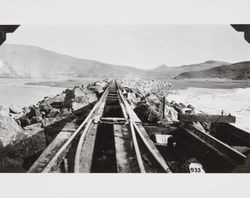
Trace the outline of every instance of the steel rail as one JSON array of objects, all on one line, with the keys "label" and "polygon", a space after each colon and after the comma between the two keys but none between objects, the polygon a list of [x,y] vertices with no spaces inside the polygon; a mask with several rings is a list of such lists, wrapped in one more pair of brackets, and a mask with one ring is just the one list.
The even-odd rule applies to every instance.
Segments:
[{"label": "steel rail", "polygon": [[75,156],[74,171],[75,173],[79,173],[80,171],[80,167],[81,153],[84,141],[84,139],[92,124],[94,119],[92,118],[88,123],[85,128],[82,134],[81,135],[80,140],[79,140]]},{"label": "steel rail", "polygon": [[135,149],[136,157],[140,171],[140,173],[144,173],[146,172],[145,169],[141,154],[139,146],[136,135],[133,124],[132,117],[131,118],[129,113],[130,121],[130,127],[132,135],[133,144]]},{"label": "steel rail", "polygon": [[110,83],[104,92],[101,97],[92,109],[90,113],[89,113],[87,117],[77,129],[63,145],[56,153],[45,167],[42,171],[42,173],[46,173],[50,172],[53,167],[57,161],[57,160],[63,153],[71,144],[72,142],[77,136],[79,134],[86,123],[89,122],[89,121],[91,117],[99,106],[107,94],[109,89]]},{"label": "steel rail", "polygon": [[219,151],[223,154],[233,159],[235,159],[237,158],[242,160],[243,161],[245,160],[246,156],[240,152],[216,138],[211,135],[200,130],[195,127],[192,128],[194,129],[188,128],[181,128],[190,134],[196,137],[197,138],[202,140],[212,147],[214,150],[218,150]]},{"label": "steel rail", "polygon": [[[117,84],[118,90],[118,92],[122,100],[125,105],[127,112],[130,118],[130,123],[132,131],[132,136],[134,131],[135,133],[134,127],[136,130],[136,131],[139,135],[143,142],[146,146],[147,148],[153,156],[157,162],[162,168],[165,172],[170,173],[171,171],[167,164],[166,163],[163,158],[159,157],[159,156],[148,142],[148,141],[141,132],[141,131],[137,125],[138,124],[134,122],[132,118],[132,110],[130,106],[126,101],[120,90],[118,85]],[[136,140],[137,144],[138,146],[138,142]]]},{"label": "steel rail", "polygon": [[[80,171],[80,167],[81,153],[84,142],[84,139],[88,131],[91,126],[93,119],[92,119],[85,128],[82,134],[78,143],[75,160],[75,163],[74,172],[79,173]],[[132,135],[133,143],[135,149],[137,162],[138,162],[139,169],[141,173],[145,173],[146,172],[145,169],[142,158],[140,153],[139,146],[137,141],[136,136],[132,122],[130,122],[130,126]],[[124,102],[120,100],[119,100],[119,102]],[[118,92],[117,95],[119,95]],[[125,114],[124,116],[126,116]]]},{"label": "steel rail", "polygon": [[[142,158],[139,146],[136,135],[133,124],[132,123],[133,118],[130,112],[129,112],[127,107],[125,103],[125,100],[117,84],[116,85],[116,86],[118,90],[118,94],[121,100],[118,100],[123,104],[120,106],[124,106],[125,110],[125,112],[123,112],[124,116],[128,117],[129,121],[129,126],[131,130],[132,139],[135,150],[136,157],[140,172],[140,173],[144,173],[146,172]],[[124,115],[127,114],[128,116]]]},{"label": "steel rail", "polygon": [[132,121],[133,125],[135,128],[137,132],[141,138],[143,142],[146,146],[150,152],[154,157],[155,159],[158,163],[163,169],[164,171],[168,173],[171,172],[170,169],[166,163],[163,158],[159,157],[158,153],[157,155],[155,151],[156,150],[153,150],[151,145],[148,142],[145,137],[141,132],[139,128],[136,123]]},{"label": "steel rail", "polygon": [[140,173],[144,173],[146,172],[142,158],[139,146],[136,135],[133,124],[132,123],[132,115],[128,111],[125,102],[124,102],[125,100],[117,84],[116,85],[116,86],[118,90],[118,94],[120,99],[119,101],[121,104],[121,108],[123,105],[124,109],[122,108],[124,116],[125,118],[126,116],[129,121],[129,126],[131,130],[132,139],[135,150],[136,157],[140,172]]}]

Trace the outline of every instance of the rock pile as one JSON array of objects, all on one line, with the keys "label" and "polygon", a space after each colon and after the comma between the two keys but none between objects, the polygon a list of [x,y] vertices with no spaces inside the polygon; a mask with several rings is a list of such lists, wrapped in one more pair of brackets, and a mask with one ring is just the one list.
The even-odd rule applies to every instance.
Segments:
[{"label": "rock pile", "polygon": [[44,130],[51,125],[60,121],[72,115],[76,115],[80,112],[88,111],[98,99],[109,83],[105,81],[98,81],[86,86],[78,86],[71,89],[67,89],[61,93],[53,97],[46,97],[37,103],[37,104],[22,108],[18,106],[12,105],[9,108],[0,106],[0,152],[2,163],[6,165],[5,167],[0,167],[0,172],[4,172],[16,167],[16,172],[24,170],[19,168],[22,167],[23,159],[40,152],[46,148],[46,134]]},{"label": "rock pile", "polygon": [[97,82],[87,87],[84,86],[80,87],[75,87],[72,89],[67,89],[60,94],[53,97],[46,97],[41,101],[40,101],[35,105],[23,108],[21,113],[17,115],[12,115],[17,121],[21,127],[25,127],[34,124],[41,123],[43,128],[47,126],[46,121],[51,120],[50,124],[61,119],[68,115],[89,105],[96,102],[98,100],[98,96],[103,92],[107,85],[107,83]]},{"label": "rock pile", "polygon": [[18,134],[23,132],[23,130],[12,117],[9,116],[9,109],[5,108],[2,106],[0,106],[0,147],[3,147],[7,145],[11,142],[12,142],[14,137],[18,135]]},{"label": "rock pile", "polygon": [[[141,79],[137,81],[131,80],[120,80],[119,84],[120,84],[122,88],[122,92],[134,109],[135,112],[141,120],[142,122],[151,123],[158,123],[162,124],[167,123],[172,123],[178,120],[178,114],[174,107],[169,104],[171,103],[166,103],[164,110],[163,109],[163,97],[165,97],[169,94],[174,92],[175,90],[173,89],[171,84],[165,81],[147,80],[143,80]],[[163,111],[165,111],[164,113],[165,117],[163,117]]]},{"label": "rock pile", "polygon": [[138,102],[134,110],[135,112],[142,121],[143,122],[150,122],[150,123],[154,122],[158,122],[162,117],[162,106],[161,102],[158,97],[154,94],[148,94],[139,102]]}]

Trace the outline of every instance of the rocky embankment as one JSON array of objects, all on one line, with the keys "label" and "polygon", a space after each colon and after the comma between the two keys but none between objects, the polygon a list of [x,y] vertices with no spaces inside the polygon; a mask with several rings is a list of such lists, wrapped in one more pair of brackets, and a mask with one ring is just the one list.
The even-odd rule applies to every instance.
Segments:
[{"label": "rocky embankment", "polygon": [[52,135],[49,128],[57,123],[65,124],[67,119],[71,119],[82,120],[90,110],[103,92],[108,84],[108,81],[98,81],[91,84],[85,85],[71,89],[67,89],[61,93],[53,97],[46,97],[37,103],[37,104],[22,108],[12,105],[9,107],[0,106],[0,172],[25,172],[32,160],[34,158],[41,153],[52,140],[52,136],[55,136],[58,131],[54,130]]},{"label": "rocky embankment", "polygon": [[[141,80],[141,82],[121,80],[120,82],[124,96],[125,96],[137,115],[143,123],[144,127],[152,140],[155,142],[159,150],[163,155],[171,166],[171,170],[175,172],[189,172],[189,165],[192,163],[200,163],[195,157],[191,155],[186,153],[185,148],[183,148],[178,144],[175,148],[176,143],[175,136],[174,137],[175,132],[179,127],[178,113],[187,113],[191,114],[196,113],[195,108],[191,105],[186,105],[172,101],[167,101],[167,95],[175,91],[170,83],[162,81],[148,80]],[[201,123],[198,127],[205,131],[206,125],[202,126]],[[164,96],[165,98],[165,106],[164,103]]]},{"label": "rocky embankment", "polygon": [[[147,123],[162,124],[164,125],[173,123],[178,121],[178,113],[176,109],[181,106],[183,107],[183,104],[178,104],[173,101],[169,102],[170,101],[165,100],[165,106],[163,105],[164,99],[167,95],[177,91],[172,87],[171,83],[165,82],[167,81],[147,80],[132,81],[126,80],[122,80],[119,82],[123,90],[122,91],[125,96],[126,96],[127,100],[134,109],[135,112],[142,122]],[[185,105],[186,110],[193,111],[195,110],[190,104],[187,108]]]},{"label": "rocky embankment", "polygon": [[[140,80],[142,82],[121,80],[120,82],[124,96],[134,109],[135,112],[142,122],[149,135],[155,143],[159,146],[158,149],[163,151],[163,153],[167,153],[168,157],[167,161],[171,164],[171,167],[174,172],[189,172],[189,164],[202,164],[193,153],[188,153],[188,149],[180,143],[175,148],[178,133],[175,133],[178,129],[180,125],[184,125],[178,119],[178,114],[198,114],[197,110],[190,104],[177,103],[174,101],[167,101],[167,95],[175,91],[170,83],[166,82],[151,80],[152,81],[144,80]],[[191,122],[185,124],[191,125],[204,132],[211,134],[211,122]],[[246,146],[239,146],[229,145],[236,150],[246,155],[250,152],[250,148]],[[167,150],[165,149],[171,147],[171,149]],[[165,98],[165,106],[164,103],[164,96]]]},{"label": "rocky embankment", "polygon": [[[53,97],[46,97],[34,105],[22,108],[14,105],[7,107],[0,106],[0,156],[1,154],[0,172],[25,172],[35,160],[48,145],[68,121],[76,120],[78,124],[85,118],[108,84],[108,81],[98,81],[91,84],[80,86],[65,90],[61,93]],[[138,116],[144,123],[154,124],[165,127],[178,122],[178,113],[175,108],[182,105],[167,101],[164,110],[163,109],[163,97],[174,91],[170,83],[162,81],[148,80],[119,80],[123,93]],[[165,116],[163,117],[163,110]]]},{"label": "rocky embankment", "polygon": [[[74,122],[77,127],[86,117],[95,103],[104,91],[108,84],[108,81],[98,81],[87,85],[77,86],[71,89],[66,89],[61,93],[53,97],[46,97],[34,105],[22,108],[14,105],[7,107],[0,106],[0,172],[25,172],[32,164],[53,139],[63,128],[69,122]],[[178,119],[178,113],[185,114],[195,114],[195,108],[191,105],[186,105],[167,100],[168,94],[175,92],[171,84],[165,81],[147,80],[118,80],[122,92],[128,102],[132,107],[137,115],[141,120],[150,137],[154,136],[154,140],[156,144],[163,145],[172,141],[171,145],[175,144],[174,135],[174,131],[178,129],[180,123]],[[188,172],[188,167],[190,163],[198,163],[198,160],[191,155],[184,154],[176,162],[172,161],[175,168],[176,172]],[[201,130],[208,132],[210,129],[210,123],[193,123]],[[174,159],[180,151],[185,153],[185,148],[177,148],[173,147],[172,152]],[[155,135],[159,132],[164,135]]]}]

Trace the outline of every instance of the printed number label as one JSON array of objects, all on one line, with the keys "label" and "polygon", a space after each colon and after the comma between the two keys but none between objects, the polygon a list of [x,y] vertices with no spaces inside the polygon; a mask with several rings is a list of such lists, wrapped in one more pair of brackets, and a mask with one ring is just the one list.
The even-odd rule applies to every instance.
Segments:
[{"label": "printed number label", "polygon": [[200,173],[201,172],[201,168],[190,168],[190,173]]},{"label": "printed number label", "polygon": [[204,170],[202,169],[202,165],[198,163],[192,163],[189,165],[189,169],[190,173],[204,173]]}]

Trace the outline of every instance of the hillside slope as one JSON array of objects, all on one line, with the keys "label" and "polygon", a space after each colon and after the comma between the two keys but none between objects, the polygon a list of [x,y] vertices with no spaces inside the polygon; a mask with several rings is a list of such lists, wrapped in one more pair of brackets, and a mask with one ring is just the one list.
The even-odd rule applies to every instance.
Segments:
[{"label": "hillside slope", "polygon": [[98,78],[117,77],[115,78],[123,77],[134,78],[139,77],[154,79],[170,79],[184,72],[201,70],[229,64],[229,63],[218,61],[207,61],[203,63],[171,67],[163,65],[150,70],[145,70],[132,67],[104,63],[97,61],[77,58],[70,56],[61,54],[34,46],[22,45],[6,44],[1,46],[0,47],[0,77],[21,77],[44,78],[50,78],[65,77],[69,78],[76,77],[91,77]]},{"label": "hillside slope", "polygon": [[209,69],[198,71],[185,72],[180,74],[175,78],[177,79],[196,78],[221,78],[237,80],[245,80],[250,79],[250,61],[244,61],[246,62],[241,62],[233,64],[216,67]]},{"label": "hillside slope", "polygon": [[124,77],[128,76],[131,77],[141,75],[145,71],[131,67],[114,65],[91,60],[81,59],[57,53],[37,47],[33,46],[21,45],[5,44],[0,47],[0,77],[37,77],[41,78],[60,77],[110,77],[114,76],[119,77]]},{"label": "hillside slope", "polygon": [[202,63],[186,65],[175,67],[169,67],[165,65],[162,65],[151,70],[147,72],[144,76],[147,77],[151,77],[159,79],[170,79],[175,77],[180,74],[184,72],[194,71],[208,69],[219,66],[228,64],[230,63],[219,61],[214,61],[210,60]]}]

